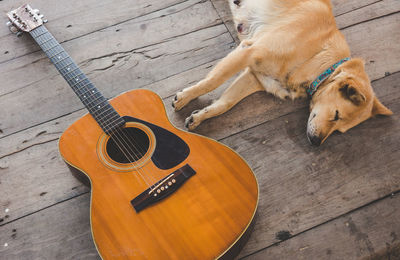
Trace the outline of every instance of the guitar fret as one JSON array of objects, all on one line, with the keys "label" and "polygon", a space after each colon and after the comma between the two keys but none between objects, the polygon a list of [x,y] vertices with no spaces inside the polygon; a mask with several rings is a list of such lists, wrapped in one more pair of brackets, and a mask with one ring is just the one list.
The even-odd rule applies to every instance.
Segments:
[{"label": "guitar fret", "polygon": [[39,35],[35,36],[35,38],[37,38],[49,32],[45,32]]},{"label": "guitar fret", "polygon": [[[73,62],[68,64],[62,68],[60,68],[60,70],[64,70],[65,68],[69,67],[74,64]],[[77,68],[79,69],[78,66]]]},{"label": "guitar fret", "polygon": [[124,120],[110,104],[106,98],[98,91],[86,76],[73,61],[53,36],[52,36],[43,25],[38,27],[30,32],[32,36],[49,58],[63,77],[68,83],[79,98],[106,134],[108,134],[120,127],[126,122]]},{"label": "guitar fret", "polygon": [[58,47],[60,46],[57,45],[53,46],[47,49],[43,49],[45,53],[47,53],[51,50],[57,47]]},{"label": "guitar fret", "polygon": [[[65,51],[62,51],[48,58],[51,59],[60,54],[64,52]],[[56,45],[55,47],[57,47]]]},{"label": "guitar fret", "polygon": [[62,59],[55,63],[54,62],[55,65],[64,60],[69,58],[70,57],[66,57]]},{"label": "guitar fret", "polygon": [[76,67],[75,69],[66,73],[65,75],[68,75],[73,72],[80,69],[78,68],[80,67]]},{"label": "guitar fret", "polygon": [[[81,82],[87,79],[88,78],[84,77],[83,80],[79,81],[77,81],[77,83],[73,85],[74,87]],[[77,76],[84,74],[82,73]],[[77,77],[77,79],[78,79],[78,78]]]},{"label": "guitar fret", "polygon": [[105,112],[109,112],[107,111],[112,110],[112,109],[111,105],[110,107],[107,107],[107,109],[103,111],[99,114],[96,116],[99,116],[105,113]]},{"label": "guitar fret", "polygon": [[[104,122],[102,122],[106,124],[104,125],[106,129],[109,125],[111,125],[116,122],[116,121],[120,119],[120,117],[118,116],[116,117],[116,115],[112,115],[114,116],[112,117]],[[108,123],[106,122],[110,120],[110,119],[114,119],[110,122]],[[114,118],[115,116],[116,118]]]},{"label": "guitar fret", "polygon": [[48,39],[47,39],[43,42],[39,43],[42,45],[54,39],[50,38]]},{"label": "guitar fret", "polygon": [[101,101],[101,102],[94,105],[92,103],[99,101],[102,97],[103,99],[103,96],[100,96],[95,99],[87,103],[88,106],[94,108],[92,107],[96,107],[101,108],[99,107],[98,106],[108,100],[105,99]]}]

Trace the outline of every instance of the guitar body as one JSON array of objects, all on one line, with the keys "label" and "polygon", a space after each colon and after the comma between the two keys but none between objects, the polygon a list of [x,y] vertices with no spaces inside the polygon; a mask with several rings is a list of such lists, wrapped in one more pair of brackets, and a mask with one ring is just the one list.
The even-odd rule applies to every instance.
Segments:
[{"label": "guitar body", "polygon": [[[252,224],[258,201],[258,185],[252,171],[243,159],[228,147],[208,138],[177,129],[169,122],[161,99],[153,92],[146,90],[133,90],[117,97],[110,101],[115,110],[127,120],[126,127],[131,129],[119,134],[125,136],[141,137],[144,141],[126,140],[126,143],[137,145],[134,163],[128,163],[124,161],[128,156],[124,156],[115,151],[118,144],[105,134],[90,114],[83,116],[66,130],[60,138],[59,147],[62,156],[67,163],[87,175],[91,183],[91,229],[97,249],[103,259],[211,259],[222,258],[231,259],[240,249]],[[145,204],[140,194],[146,196],[165,197],[156,202]],[[186,178],[183,184],[169,175],[180,171]],[[167,196],[162,194],[167,191],[172,192]]]}]

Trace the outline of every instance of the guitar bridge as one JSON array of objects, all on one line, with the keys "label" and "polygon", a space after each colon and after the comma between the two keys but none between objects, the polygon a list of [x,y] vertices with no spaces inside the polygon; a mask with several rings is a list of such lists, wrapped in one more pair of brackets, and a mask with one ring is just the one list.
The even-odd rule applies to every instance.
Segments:
[{"label": "guitar bridge", "polygon": [[165,177],[143,192],[131,201],[132,206],[133,206],[137,213],[149,206],[167,197],[173,193],[185,182],[192,176],[197,173],[187,164]]}]

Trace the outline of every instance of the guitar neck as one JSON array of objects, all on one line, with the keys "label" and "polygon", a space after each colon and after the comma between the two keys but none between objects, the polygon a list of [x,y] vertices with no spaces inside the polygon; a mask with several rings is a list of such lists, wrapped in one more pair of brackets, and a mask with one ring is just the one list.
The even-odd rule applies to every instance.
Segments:
[{"label": "guitar neck", "polygon": [[46,54],[54,65],[70,86],[75,93],[80,99],[84,105],[106,134],[108,134],[124,125],[125,121],[115,110],[109,103],[108,101],[98,90],[80,69],[64,49],[53,36],[45,27],[44,24],[29,32],[31,35]]}]

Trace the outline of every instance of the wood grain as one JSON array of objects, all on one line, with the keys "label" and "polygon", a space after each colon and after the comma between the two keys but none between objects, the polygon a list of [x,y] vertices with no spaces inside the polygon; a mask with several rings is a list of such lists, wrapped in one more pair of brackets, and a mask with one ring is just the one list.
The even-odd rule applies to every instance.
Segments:
[{"label": "wood grain", "polygon": [[[17,260],[46,259],[100,259],[95,248],[91,235],[90,228],[89,210],[90,202],[89,194],[87,193],[64,202],[59,203],[52,207],[45,209],[9,224],[0,227],[0,242],[1,240],[0,255],[1,259]],[[3,247],[6,242],[8,247]]]},{"label": "wood grain", "polygon": [[[72,4],[66,1],[59,2],[55,2],[44,0],[32,0],[28,2],[32,7],[41,11],[50,22],[46,25],[60,42],[68,41],[123,22],[148,16],[152,17],[156,17],[163,14],[156,12],[160,10],[170,11],[164,14],[169,14],[174,12],[175,5],[184,2],[183,0],[168,0],[164,1],[148,0],[138,0],[133,4],[128,0],[120,0],[117,2],[110,0],[103,0],[100,5],[96,0],[76,1]],[[40,49],[33,41],[22,41],[9,31],[6,26],[0,26],[0,63],[31,53]],[[2,1],[0,8],[1,12],[4,14],[26,3],[24,0],[17,0],[15,1]],[[24,35],[23,38],[28,38]]]},{"label": "wood grain", "polygon": [[[166,9],[130,20],[84,36],[74,39],[63,44],[66,50],[81,67],[85,68],[87,73],[94,77],[108,69],[115,70],[116,67],[126,64],[134,68],[141,59],[150,59],[160,55],[170,55],[177,52],[177,48],[181,47],[182,52],[190,50],[190,46],[179,43],[174,47],[167,45],[174,43],[173,39],[183,35],[220,24],[219,18],[213,9],[210,3],[190,0]],[[0,96],[23,88],[29,87],[33,89],[38,81],[58,76],[58,73],[49,62],[45,54],[39,51],[7,62],[0,67],[3,82],[8,87],[0,89]],[[32,38],[25,33],[19,40],[23,44],[34,44]],[[202,44],[193,46],[197,48],[202,48]],[[50,27],[49,32],[56,34],[57,31],[52,31]],[[166,45],[168,46],[167,50],[161,48]],[[152,48],[148,48],[155,44],[160,44]],[[25,75],[24,80],[18,75]],[[181,23],[184,19],[188,23]],[[206,16],[203,20],[198,18]],[[172,23],[175,28],[170,28]],[[45,26],[51,25],[51,21]],[[63,81],[60,76],[59,81]],[[130,62],[126,61],[131,58]]]},{"label": "wood grain", "polygon": [[400,228],[400,197],[398,193],[382,200],[361,208],[355,211],[323,224],[297,236],[244,258],[245,260],[292,259],[370,259],[396,259],[400,258],[400,242],[399,238]]},{"label": "wood grain", "polygon": [[[229,52],[231,39],[229,34],[224,31],[224,27],[220,25],[177,38],[161,44],[136,51],[120,59],[113,56],[97,60],[102,64],[97,67],[92,63],[92,72],[83,64],[82,69],[107,98],[112,97],[119,93],[135,88],[139,88],[151,83],[171,76],[222,57]],[[12,133],[80,109],[82,105],[59,75],[50,75],[29,86],[0,97],[0,107],[4,112],[0,116],[2,136]],[[37,109],[41,109],[41,117],[30,116],[28,111],[32,112]],[[37,106],[38,102],[30,97],[41,97],[41,106]],[[111,67],[107,61],[118,61],[117,65]],[[14,116],[17,110],[19,114],[24,114],[24,118]],[[166,67],[170,67],[174,64],[173,69],[167,70]],[[185,48],[179,46],[185,43]],[[56,110],[52,109],[56,106]]]},{"label": "wood grain", "polygon": [[[376,18],[397,12],[400,10],[400,3],[396,0],[370,0],[366,1],[348,0],[333,0],[332,2],[334,15],[339,29],[341,29]],[[237,31],[233,22],[228,2],[227,0],[211,0],[218,13],[237,44],[240,42],[237,36]]]}]

